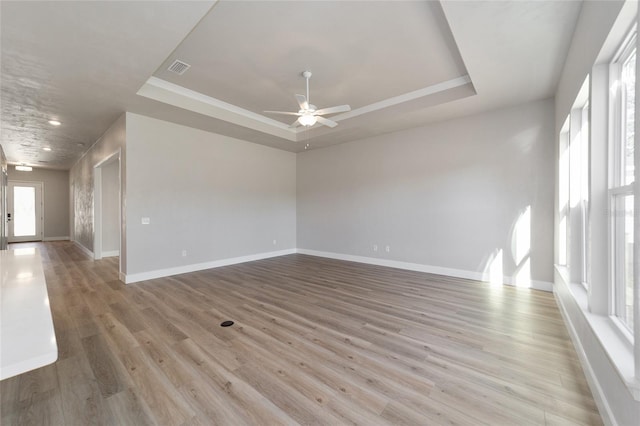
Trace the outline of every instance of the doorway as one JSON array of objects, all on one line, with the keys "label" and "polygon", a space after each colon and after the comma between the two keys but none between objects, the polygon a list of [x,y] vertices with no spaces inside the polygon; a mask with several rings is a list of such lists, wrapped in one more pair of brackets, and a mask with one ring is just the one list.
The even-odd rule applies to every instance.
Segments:
[{"label": "doorway", "polygon": [[[106,257],[120,256],[121,236],[121,203],[120,160],[120,150],[94,167],[94,242],[93,253],[96,260]],[[120,266],[123,260],[120,259]]]},{"label": "doorway", "polygon": [[42,193],[43,184],[40,182],[27,182],[9,181],[8,184],[7,198],[8,242],[43,241],[43,216]]}]

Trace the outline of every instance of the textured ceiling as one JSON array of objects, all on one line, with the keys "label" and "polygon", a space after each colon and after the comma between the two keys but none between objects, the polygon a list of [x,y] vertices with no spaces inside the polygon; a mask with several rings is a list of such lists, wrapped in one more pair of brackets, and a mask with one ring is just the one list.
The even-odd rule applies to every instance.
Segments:
[{"label": "textured ceiling", "polygon": [[[581,5],[577,2],[544,1],[342,2],[277,1],[261,2],[237,1],[207,2],[171,1],[121,2],[0,2],[1,35],[1,142],[10,162],[68,169],[125,110],[135,112],[295,152],[303,149],[306,141],[316,148],[482,111],[553,96]],[[306,69],[312,70],[311,99],[319,107],[349,103],[355,111],[334,117],[341,124],[332,130],[321,126],[296,133],[275,120],[288,123],[290,118],[263,114],[264,109],[295,110],[294,93],[304,93],[304,80],[299,73]],[[180,77],[165,70],[175,58],[193,65]],[[46,121],[58,117],[63,126],[51,127]],[[231,106],[219,108],[220,101]]]},{"label": "textured ceiling", "polygon": [[[211,5],[204,2],[95,2],[21,2],[1,1],[0,5],[1,41],[1,142],[10,163],[22,163],[59,168],[70,168],[83,152],[90,147],[125,110],[138,89],[157,67],[189,32]],[[47,123],[53,117],[62,122],[62,126],[54,127]],[[53,148],[49,152],[41,150],[45,145]]]}]

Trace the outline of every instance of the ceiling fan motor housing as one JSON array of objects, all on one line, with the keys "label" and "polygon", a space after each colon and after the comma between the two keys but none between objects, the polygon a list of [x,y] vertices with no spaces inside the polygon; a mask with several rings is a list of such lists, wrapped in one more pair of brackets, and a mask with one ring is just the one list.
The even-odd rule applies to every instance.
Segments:
[{"label": "ceiling fan motor housing", "polygon": [[301,125],[305,127],[310,127],[314,125],[318,122],[321,124],[332,128],[336,126],[338,123],[322,116],[326,114],[334,114],[340,112],[346,112],[351,110],[350,105],[342,105],[318,110],[316,106],[310,103],[309,84],[309,80],[312,75],[311,71],[306,70],[302,72],[302,76],[306,79],[306,96],[297,94],[295,96],[300,108],[297,113],[284,111],[264,111],[269,113],[291,115],[297,115],[298,119],[288,127],[293,128]]}]

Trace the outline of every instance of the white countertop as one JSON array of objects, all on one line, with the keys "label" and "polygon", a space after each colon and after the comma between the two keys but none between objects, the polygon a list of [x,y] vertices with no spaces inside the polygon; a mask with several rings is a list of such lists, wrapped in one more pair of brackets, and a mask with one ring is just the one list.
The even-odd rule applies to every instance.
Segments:
[{"label": "white countertop", "polygon": [[40,253],[37,248],[21,248],[0,251],[0,380],[8,378],[49,364],[56,361],[58,356],[57,345]]}]

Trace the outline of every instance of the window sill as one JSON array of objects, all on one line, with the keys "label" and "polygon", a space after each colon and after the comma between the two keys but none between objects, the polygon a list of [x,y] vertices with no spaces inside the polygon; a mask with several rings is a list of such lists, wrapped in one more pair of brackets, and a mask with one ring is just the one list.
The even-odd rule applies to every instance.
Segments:
[{"label": "window sill", "polygon": [[575,301],[584,317],[620,378],[636,401],[640,401],[640,381],[635,378],[634,369],[634,359],[633,346],[631,342],[622,332],[619,327],[610,316],[599,315],[591,313],[588,308],[588,298],[587,291],[583,285],[578,283],[570,283],[568,279],[569,276],[567,268],[563,266],[555,265],[555,268],[561,278]]}]

